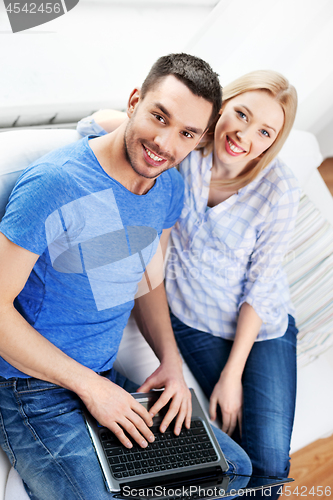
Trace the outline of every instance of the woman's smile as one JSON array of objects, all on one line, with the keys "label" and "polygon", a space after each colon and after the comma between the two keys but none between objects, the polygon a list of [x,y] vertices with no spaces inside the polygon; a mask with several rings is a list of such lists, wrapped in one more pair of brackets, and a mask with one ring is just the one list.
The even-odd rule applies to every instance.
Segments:
[{"label": "woman's smile", "polygon": [[226,139],[226,148],[227,152],[233,156],[237,156],[246,152],[243,148],[239,147],[235,141],[233,141],[227,134]]}]

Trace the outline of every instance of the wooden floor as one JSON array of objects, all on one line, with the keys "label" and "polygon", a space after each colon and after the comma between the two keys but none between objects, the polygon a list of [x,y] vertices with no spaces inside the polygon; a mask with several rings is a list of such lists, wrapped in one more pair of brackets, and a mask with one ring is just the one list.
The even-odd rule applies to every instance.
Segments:
[{"label": "wooden floor", "polygon": [[[298,451],[291,456],[291,468],[289,476],[295,478],[295,482],[291,483],[285,491],[281,498],[285,497],[288,500],[303,500],[299,497],[307,497],[308,500],[318,498],[321,496],[323,500],[333,499],[333,435],[331,437],[319,440]],[[333,196],[333,158],[327,158],[318,169]],[[287,495],[291,492],[290,496]]]},{"label": "wooden floor", "polygon": [[323,161],[323,162],[319,168],[320,169],[318,169],[330,191],[333,196],[333,158],[328,158]]},{"label": "wooden floor", "polygon": [[[289,476],[296,480],[288,486],[289,491],[290,489],[291,495],[287,497],[290,500],[296,500],[296,498],[304,496],[312,499],[322,496],[322,500],[333,500],[333,436],[328,438],[319,440],[298,451],[291,456],[291,468]],[[324,495],[319,495],[322,489]],[[283,496],[287,496],[288,492],[287,490]]]}]

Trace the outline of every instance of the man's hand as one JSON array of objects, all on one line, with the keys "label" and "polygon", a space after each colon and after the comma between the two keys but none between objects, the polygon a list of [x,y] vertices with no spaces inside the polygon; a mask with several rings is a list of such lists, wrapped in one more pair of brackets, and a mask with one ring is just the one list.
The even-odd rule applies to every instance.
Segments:
[{"label": "man's hand", "polygon": [[152,407],[149,412],[152,417],[154,416],[171,400],[169,408],[160,426],[160,431],[164,433],[172,420],[176,417],[174,432],[177,436],[181,432],[181,428],[184,421],[186,427],[190,428],[192,409],[191,394],[186,384],[183,376],[181,359],[179,357],[179,361],[171,363],[161,363],[160,367],[148,378],[138,390],[138,392],[147,392],[153,389],[165,388],[160,397]]},{"label": "man's hand", "polygon": [[241,379],[233,374],[222,371],[220,378],[215,386],[210,399],[210,418],[215,421],[216,415],[217,405],[220,406],[222,414],[222,430],[230,436],[231,436],[236,426],[238,421],[241,434],[243,395],[243,389]]},{"label": "man's hand", "polygon": [[124,431],[136,441],[143,448],[147,446],[149,442],[154,442],[154,436],[149,427],[153,423],[152,418],[144,407],[139,403],[127,392],[123,389],[102,376],[97,375],[92,383],[88,384],[88,390],[86,387],[85,394],[81,398],[85,404],[88,410],[96,419],[100,424],[108,428],[113,432],[123,445],[130,449],[133,445]]}]

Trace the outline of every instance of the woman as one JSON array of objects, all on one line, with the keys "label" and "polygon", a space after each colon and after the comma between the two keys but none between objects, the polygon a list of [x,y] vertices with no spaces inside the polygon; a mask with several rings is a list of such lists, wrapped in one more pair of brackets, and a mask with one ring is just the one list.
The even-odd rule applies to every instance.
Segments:
[{"label": "woman", "polygon": [[[214,420],[220,407],[222,417],[222,429],[239,442],[251,458],[255,474],[287,477],[289,470],[289,450],[294,415],[296,384],[296,330],[286,277],[280,267],[293,230],[299,199],[299,188],[291,171],[275,158],[291,130],[297,107],[296,91],[281,74],[270,71],[257,71],[245,75],[224,88],[224,100],[219,119],[199,149],[191,153],[179,166],[185,182],[185,204],[181,216],[172,231],[170,250],[166,271],[166,287],[174,331],[182,355],[210,400],[210,417]],[[112,114],[101,112],[94,117],[99,124],[110,132],[114,127]],[[88,131],[94,132],[95,123],[92,119]],[[87,121],[83,121],[78,129],[82,132]]]},{"label": "woman", "polygon": [[280,75],[270,71],[257,71],[244,76],[224,88],[221,115],[215,126],[214,138],[207,142],[203,150],[193,152],[182,162],[180,169],[185,181],[185,207],[171,234],[171,250],[166,271],[166,287],[176,339],[184,358],[210,400],[210,417],[215,420],[218,406],[222,414],[222,429],[239,442],[251,458],[254,473],[287,477],[289,470],[289,452],[295,405],[296,383],[296,329],[287,281],[281,266],[293,230],[299,199],[299,190],[292,172],[277,159],[275,159],[290,131],[295,117],[297,102],[296,90]]}]

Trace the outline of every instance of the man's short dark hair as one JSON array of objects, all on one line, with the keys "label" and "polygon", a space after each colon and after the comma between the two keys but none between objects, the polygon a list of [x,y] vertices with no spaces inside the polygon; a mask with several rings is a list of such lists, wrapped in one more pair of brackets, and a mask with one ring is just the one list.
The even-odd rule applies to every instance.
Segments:
[{"label": "man's short dark hair", "polygon": [[172,75],[184,83],[193,94],[203,98],[213,104],[213,110],[209,121],[208,126],[213,122],[221,108],[222,102],[222,89],[219,81],[218,74],[214,72],[208,63],[197,57],[183,52],[178,54],[170,54],[159,58],[152,67],[149,73],[143,83],[141,89],[141,97],[144,98],[147,92],[151,90],[161,80],[167,76]]}]

